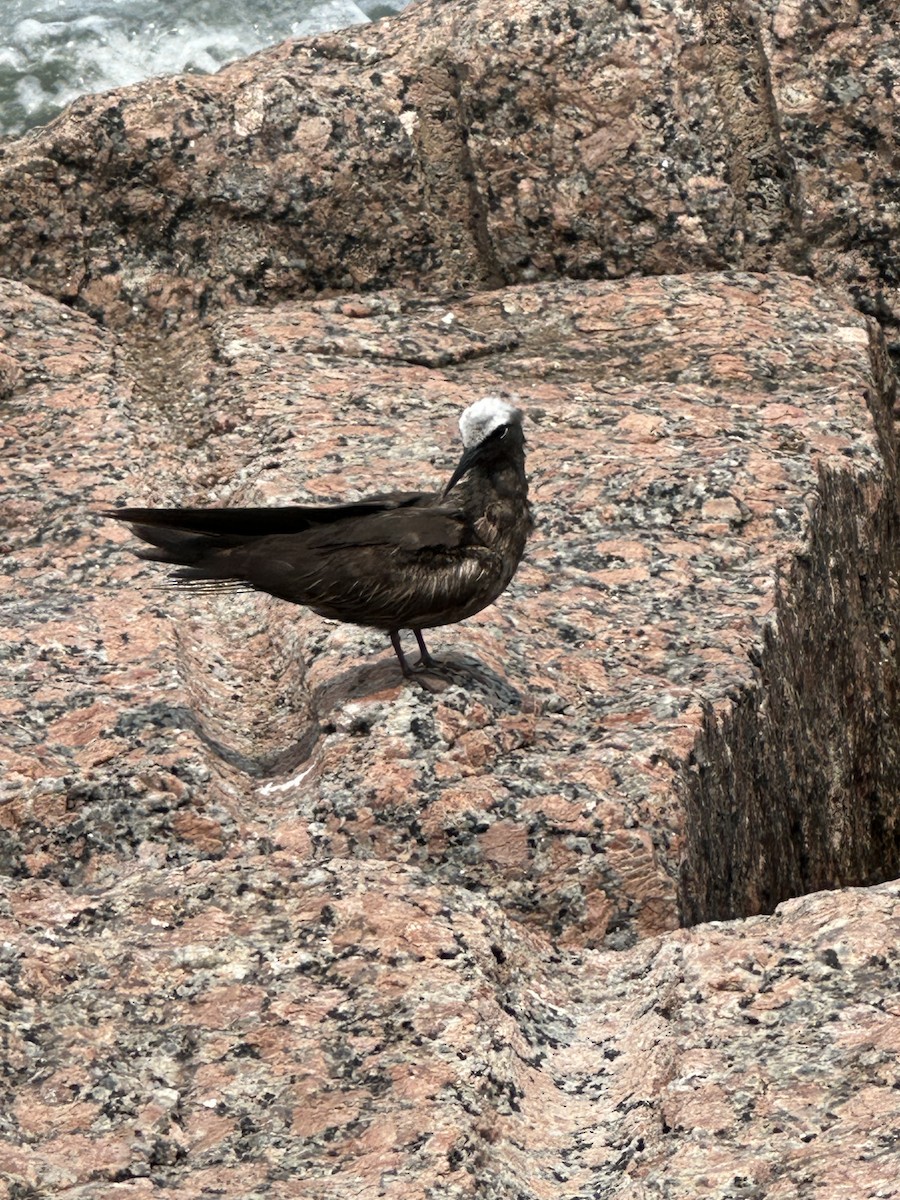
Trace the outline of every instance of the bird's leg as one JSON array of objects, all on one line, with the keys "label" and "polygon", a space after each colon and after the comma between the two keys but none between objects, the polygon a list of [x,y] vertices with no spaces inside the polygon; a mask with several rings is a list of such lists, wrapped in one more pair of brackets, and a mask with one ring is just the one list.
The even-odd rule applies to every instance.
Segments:
[{"label": "bird's leg", "polygon": [[426,646],[420,629],[412,629],[421,653],[421,664],[427,668],[433,668],[439,665],[437,661],[429,653]]},{"label": "bird's leg", "polygon": [[[402,650],[398,630],[391,630],[390,635],[392,644],[401,666],[404,676],[415,679],[426,691],[436,693],[444,690],[447,686],[446,682],[419,670],[415,670],[410,667]],[[414,631],[423,654],[421,666],[426,667],[437,665],[428,653],[419,631]]]},{"label": "bird's leg", "polygon": [[398,630],[390,630],[389,634],[392,645],[400,664],[404,676],[408,677],[414,674],[403,652]]}]

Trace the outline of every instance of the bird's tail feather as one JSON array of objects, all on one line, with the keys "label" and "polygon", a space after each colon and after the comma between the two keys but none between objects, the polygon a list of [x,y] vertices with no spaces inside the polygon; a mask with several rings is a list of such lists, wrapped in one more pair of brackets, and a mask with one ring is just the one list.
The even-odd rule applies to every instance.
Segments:
[{"label": "bird's tail feather", "polygon": [[197,566],[211,551],[240,543],[240,539],[235,538],[225,539],[187,532],[181,530],[141,525],[134,525],[134,534],[149,545],[136,552],[138,557],[146,560],[186,567]]},{"label": "bird's tail feather", "polygon": [[104,516],[131,523],[134,535],[148,545],[135,552],[137,556],[145,560],[188,568],[197,567],[215,553],[245,544],[254,537],[273,532],[272,525],[280,522],[277,516],[272,520],[267,516],[270,511],[288,513],[279,519],[284,525],[309,523],[300,509],[284,510],[210,509],[158,509],[124,508],[105,512]]},{"label": "bird's tail feather", "polygon": [[233,593],[242,591],[251,592],[259,591],[252,583],[239,579],[211,578],[205,573],[187,568],[169,573],[164,582],[145,585],[149,591],[170,592],[174,586],[180,588],[188,588],[193,592],[203,594]]}]

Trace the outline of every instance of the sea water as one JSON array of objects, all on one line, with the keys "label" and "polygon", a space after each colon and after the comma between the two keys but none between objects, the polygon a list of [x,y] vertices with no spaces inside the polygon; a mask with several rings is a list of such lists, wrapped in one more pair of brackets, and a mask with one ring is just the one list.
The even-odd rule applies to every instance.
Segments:
[{"label": "sea water", "polygon": [[68,102],[82,94],[122,86],[151,76],[183,72],[211,73],[227,62],[284,39],[351,26],[372,20],[403,8],[410,0],[0,0],[0,136],[15,134],[52,119]]}]

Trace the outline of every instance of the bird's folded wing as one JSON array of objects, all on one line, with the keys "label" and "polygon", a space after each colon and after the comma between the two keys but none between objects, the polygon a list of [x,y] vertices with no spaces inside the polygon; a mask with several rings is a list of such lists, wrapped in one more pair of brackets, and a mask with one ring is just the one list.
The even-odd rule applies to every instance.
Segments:
[{"label": "bird's folded wing", "polygon": [[369,515],[359,520],[350,519],[331,526],[316,529],[302,539],[305,548],[320,555],[331,553],[345,555],[354,548],[381,547],[385,552],[413,555],[424,551],[453,552],[462,546],[467,536],[466,523],[458,512],[449,508],[423,507],[410,507]]},{"label": "bird's folded wing", "polygon": [[211,553],[197,569],[180,575],[186,582],[211,576],[241,581],[292,602],[307,605],[325,617],[388,628],[427,625],[435,614],[469,602],[473,585],[486,565],[481,560],[490,553],[473,540],[473,531],[462,515],[450,509],[428,507],[389,511],[294,535],[283,535],[249,540],[236,547]]},{"label": "bird's folded wing", "polygon": [[226,539],[258,537],[297,533],[321,527],[329,527],[344,520],[364,518],[384,512],[408,508],[433,499],[432,494],[416,492],[394,492],[367,497],[359,501],[339,505],[307,506],[200,508],[124,508],[105,511],[102,515],[148,529],[168,529]]}]

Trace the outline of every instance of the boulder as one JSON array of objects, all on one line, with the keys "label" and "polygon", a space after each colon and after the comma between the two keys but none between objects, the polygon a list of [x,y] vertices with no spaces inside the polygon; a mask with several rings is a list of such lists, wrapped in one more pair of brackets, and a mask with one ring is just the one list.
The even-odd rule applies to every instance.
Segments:
[{"label": "boulder", "polygon": [[[544,0],[430,0],[383,24],[275,47],[208,78],[163,79],[78,102],[49,127],[0,146],[0,577],[5,687],[0,702],[0,1001],[4,1014],[0,1197],[369,1196],[822,1198],[897,1196],[897,924],[900,874],[897,470],[893,344],[897,299],[892,107],[898,33],[878,4],[655,0],[555,7]],[[129,551],[129,532],[98,515],[113,504],[320,504],[388,487],[440,487],[458,459],[456,420],[468,402],[498,391],[524,407],[537,527],[512,588],[490,609],[429,639],[445,670],[436,691],[403,679],[384,635],[331,623],[265,596],[180,593]]]},{"label": "boulder", "polygon": [[567,276],[599,278],[775,266],[820,278],[852,296],[896,338],[900,231],[893,156],[899,31],[876,4],[846,3],[839,18],[815,0],[719,0],[699,5],[678,0],[553,4],[546,0],[424,0],[394,19],[328,36],[284,43],[205,77],[174,77],[79,100],[47,128],[0,147],[0,271],[117,325],[143,319],[170,327],[224,305],[404,286],[454,290]]},{"label": "boulder", "polygon": [[[680,924],[771,911],[788,896],[896,875],[896,502],[891,380],[879,331],[844,302],[797,277],[732,274],[506,287],[453,301],[419,292],[231,309],[199,330],[142,347],[20,284],[5,284],[0,317],[10,381],[5,570],[10,691],[1,709],[9,754],[2,811],[9,1054],[6,1170],[13,1186],[89,1197],[167,1188],[180,1193],[343,1195],[349,1187],[484,1196],[654,1192],[663,1179],[725,1198],[739,1186],[785,1196],[802,1178],[858,1190],[883,1177],[881,1131],[900,1118],[890,1067],[898,1052],[888,1016],[870,998],[889,994],[897,887],[810,897],[767,917],[677,931]],[[470,398],[499,389],[525,404],[537,529],[512,589],[492,608],[431,638],[449,673],[436,694],[403,679],[384,635],[332,624],[267,597],[183,595],[128,552],[128,533],[95,515],[114,502],[320,503],[383,486],[439,486],[456,461],[454,420]],[[872,1151],[846,1165],[864,1129]]]}]

